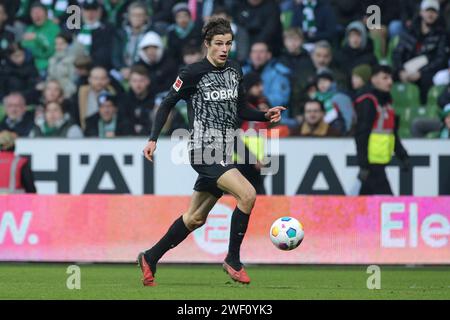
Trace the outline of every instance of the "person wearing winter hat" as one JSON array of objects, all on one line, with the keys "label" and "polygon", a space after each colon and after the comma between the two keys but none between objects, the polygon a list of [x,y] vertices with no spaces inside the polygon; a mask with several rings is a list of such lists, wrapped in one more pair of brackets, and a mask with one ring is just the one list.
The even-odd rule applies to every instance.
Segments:
[{"label": "person wearing winter hat", "polygon": [[[334,98],[338,93],[336,85],[333,74],[330,70],[324,69],[317,75],[316,79],[316,83],[317,91],[313,98],[319,100],[324,106],[325,112],[324,121],[332,127],[343,135],[346,133],[347,129],[345,121]],[[347,96],[347,104],[351,106],[351,101]],[[344,94],[339,94],[342,96]]]},{"label": "person wearing winter hat", "polygon": [[376,65],[377,60],[374,54],[372,39],[368,36],[368,32],[365,25],[360,21],[351,22],[346,29],[345,39],[342,47],[336,54],[336,61],[344,73],[350,74],[352,69],[361,64]]},{"label": "person wearing winter hat", "polygon": [[371,66],[366,64],[356,66],[352,71],[351,76],[351,88],[352,98],[355,98],[360,95],[360,94],[366,87],[369,84],[371,75],[372,74],[372,70]]},{"label": "person wearing winter hat", "polygon": [[172,12],[174,17],[175,23],[169,27],[169,30],[167,36],[167,47],[169,52],[175,59],[178,64],[182,64],[182,50],[185,45],[202,46],[202,23],[199,21],[193,21],[188,5],[185,3],[178,3],[173,7]]},{"label": "person wearing winter hat", "polygon": [[130,74],[130,68],[139,61],[139,52],[138,45],[148,31],[152,29],[151,17],[149,16],[148,9],[145,3],[141,2],[132,2],[127,9],[127,20],[125,24],[116,30],[113,44],[112,61],[114,69],[121,72],[121,76],[128,81]]},{"label": "person wearing winter hat", "polygon": [[88,136],[104,138],[111,138],[119,136],[130,136],[134,134],[134,131],[132,125],[126,117],[118,115],[118,101],[117,96],[107,91],[104,91],[99,94],[98,99],[99,112],[86,119],[86,124],[85,135]]},{"label": "person wearing winter hat", "polygon": [[405,32],[400,35],[399,43],[394,50],[392,56],[394,71],[394,75],[403,82],[409,82],[418,85],[420,92],[420,96],[422,105],[426,105],[428,91],[433,84],[433,76],[448,65],[448,37],[446,31],[445,21],[440,15],[440,5],[438,0],[422,0],[419,15],[414,19],[410,28]]},{"label": "person wearing winter hat", "polygon": [[145,34],[138,47],[140,60],[139,60],[138,64],[145,66],[147,69],[152,83],[155,94],[169,90],[177,75],[178,70],[178,66],[174,59],[165,51],[162,39],[155,31],[150,31]]},{"label": "person wearing winter hat", "polygon": [[114,33],[114,28],[110,24],[101,22],[102,12],[102,7],[97,0],[85,0],[82,6],[82,22],[81,29],[77,32],[75,45],[80,47],[84,50],[85,54],[89,55],[93,61],[94,65],[102,66],[109,70],[112,65],[112,58],[111,56]]}]

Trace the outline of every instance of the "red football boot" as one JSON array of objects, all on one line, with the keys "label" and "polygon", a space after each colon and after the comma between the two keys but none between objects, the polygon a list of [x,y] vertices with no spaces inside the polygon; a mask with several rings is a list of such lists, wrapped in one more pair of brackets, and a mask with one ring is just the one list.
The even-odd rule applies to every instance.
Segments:
[{"label": "red football boot", "polygon": [[250,283],[250,279],[246,272],[244,268],[242,266],[241,270],[237,271],[231,267],[228,263],[224,261],[223,266],[224,270],[234,281],[245,284],[249,284]]},{"label": "red football boot", "polygon": [[144,286],[155,286],[156,284],[155,279],[152,272],[150,267],[145,259],[144,254],[142,251],[138,256],[137,260],[139,267],[140,267],[143,274],[143,278],[142,281]]}]

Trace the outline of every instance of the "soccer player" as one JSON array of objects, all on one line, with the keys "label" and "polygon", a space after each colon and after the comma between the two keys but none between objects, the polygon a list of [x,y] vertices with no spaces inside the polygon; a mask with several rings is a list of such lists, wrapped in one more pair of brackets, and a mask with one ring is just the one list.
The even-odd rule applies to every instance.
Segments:
[{"label": "soccer player", "polygon": [[[233,34],[229,22],[222,18],[213,18],[203,28],[203,38],[208,54],[202,61],[186,66],[181,72],[158,110],[150,138],[143,151],[146,158],[152,162],[159,134],[171,110],[180,99],[187,100],[190,131],[191,135],[188,145],[191,166],[199,175],[196,181],[190,205],[186,212],[173,223],[165,235],[150,249],[139,254],[138,261],[142,271],[144,286],[153,286],[157,263],[166,252],[179,244],[194,230],[204,224],[210,211],[225,191],[234,196],[238,203],[231,217],[229,251],[222,266],[232,279],[238,282],[248,284],[250,280],[240,260],[240,247],[247,229],[250,214],[256,199],[255,189],[228,160],[234,148],[228,144],[232,139],[238,117],[244,120],[279,122],[284,107],[279,106],[269,109],[266,113],[246,106],[242,72],[238,63],[228,59],[233,39]],[[208,155],[214,156],[213,164]]]}]

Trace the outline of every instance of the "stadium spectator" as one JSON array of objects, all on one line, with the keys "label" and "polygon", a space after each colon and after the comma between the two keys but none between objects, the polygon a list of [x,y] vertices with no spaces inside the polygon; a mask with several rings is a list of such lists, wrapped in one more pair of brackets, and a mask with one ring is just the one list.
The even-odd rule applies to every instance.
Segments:
[{"label": "stadium spectator", "polygon": [[305,36],[305,43],[312,44],[322,40],[325,40],[331,43],[334,43],[337,27],[336,17],[335,13],[330,5],[328,0],[305,0],[301,1],[291,1],[291,9],[293,14],[291,26],[301,28]]},{"label": "stadium spectator", "polygon": [[170,26],[167,36],[167,47],[168,51],[174,58],[177,64],[182,64],[182,49],[185,45],[202,46],[202,37],[201,33],[202,25],[201,21],[193,22],[187,3],[178,3],[173,7],[172,12],[176,23]]},{"label": "stadium spectator", "polygon": [[234,38],[230,54],[230,58],[235,59],[241,63],[245,62],[247,58],[249,53],[250,45],[249,35],[246,29],[233,21],[233,17],[230,14],[225,7],[217,7],[214,11],[212,17],[220,17],[230,21],[231,29],[232,29]]},{"label": "stadium spectator", "polygon": [[269,47],[273,49],[273,56],[279,56],[283,45],[282,40],[282,25],[280,19],[280,9],[278,4],[273,0],[244,0],[237,2],[233,10],[234,14],[234,21],[239,25],[243,27],[247,30],[249,36],[250,46],[254,44],[263,42],[268,44]]},{"label": "stadium spectator", "polygon": [[378,62],[373,52],[373,46],[372,41],[368,36],[365,25],[359,21],[355,21],[347,26],[345,37],[342,48],[337,52],[335,57],[337,64],[341,66],[342,71],[349,75],[350,75],[353,68],[362,64],[374,65]]},{"label": "stadium spectator", "polygon": [[[267,97],[264,96],[264,91],[263,82],[259,73],[254,72],[250,72],[244,76],[243,81],[244,86],[246,94],[246,100],[248,105],[255,109],[262,111],[267,111],[270,107]],[[269,122],[247,121],[242,121],[240,128],[244,130],[251,129],[260,130],[269,128],[270,124]]]},{"label": "stadium spectator", "polygon": [[147,68],[150,78],[152,82],[155,93],[163,92],[168,90],[176,79],[178,70],[178,63],[172,58],[170,54],[165,51],[161,37],[156,32],[150,31],[144,37],[139,44],[139,55],[140,59],[139,63]]},{"label": "stadium spectator", "polygon": [[13,92],[3,98],[3,102],[5,109],[6,115],[4,119],[0,123],[0,131],[6,130],[11,131],[15,133],[20,137],[24,137],[28,136],[33,127],[34,119],[34,115],[32,111],[27,111],[26,103],[25,99],[21,93]]},{"label": "stadium spectator", "polygon": [[121,77],[128,80],[131,66],[139,61],[139,51],[138,47],[145,34],[150,30],[150,19],[145,4],[142,2],[133,2],[128,8],[128,22],[116,32],[113,45],[112,59],[113,67],[121,73]]},{"label": "stadium spectator", "polygon": [[201,21],[202,23],[208,21],[214,14],[218,7],[222,5],[223,1],[221,0],[187,0],[189,10],[191,14],[193,21]]},{"label": "stadium spectator", "polygon": [[443,109],[442,115],[443,123],[442,129],[440,133],[440,138],[443,139],[449,139],[450,137],[450,104],[447,104]]},{"label": "stadium spectator", "polygon": [[124,23],[126,19],[128,6],[130,5],[130,0],[104,0],[102,1],[104,12],[106,19],[107,23],[115,27],[116,28],[120,28]]},{"label": "stadium spectator", "polygon": [[364,6],[361,0],[331,0],[330,4],[333,8],[334,13],[335,11],[337,26],[337,30],[340,36],[344,33],[345,27],[353,21],[357,20],[362,18],[363,14],[362,13],[368,8]]},{"label": "stadium spectator", "polygon": [[324,121],[337,131],[342,135],[349,131],[352,125],[353,115],[353,105],[351,99],[346,95],[337,91],[336,84],[334,81],[333,74],[327,70],[322,70],[317,76],[316,85],[317,91],[313,97],[323,103],[325,111]]},{"label": "stadium spectator", "polygon": [[304,41],[304,37],[303,33],[300,28],[287,28],[283,33],[283,37],[284,47],[282,55],[280,57],[279,61],[290,69],[292,73],[295,78],[300,77],[303,70],[305,66],[309,67],[313,64],[309,53],[303,46]]},{"label": "stadium spectator", "polygon": [[30,167],[30,163],[27,158],[14,155],[15,143],[17,136],[14,132],[4,130],[0,132],[0,194],[29,193],[36,193],[36,189],[33,174]]},{"label": "stadium spectator", "polygon": [[358,161],[360,169],[358,178],[362,183],[360,191],[360,195],[384,194],[391,195],[393,194],[386,175],[385,168],[389,163],[394,152],[402,162],[402,170],[410,170],[409,156],[403,146],[397,133],[398,125],[398,120],[391,105],[392,101],[390,93],[392,86],[392,71],[390,67],[377,65],[373,69],[371,80],[371,87],[366,93],[356,99],[355,104],[355,109],[357,113],[357,119],[355,137]]},{"label": "stadium spectator", "polygon": [[23,36],[22,45],[30,50],[34,57],[36,67],[42,76],[45,77],[47,71],[49,58],[54,54],[55,46],[55,40],[60,31],[59,26],[52,21],[48,19],[46,7],[36,0],[31,6],[30,12],[32,21],[32,25],[28,26]]},{"label": "stadium spectator", "polygon": [[77,88],[75,83],[76,73],[74,64],[76,56],[70,45],[72,41],[72,36],[67,33],[61,33],[56,37],[55,44],[55,54],[49,59],[48,74],[47,78],[57,80],[62,86],[65,98],[69,98],[76,92]]},{"label": "stadium spectator", "polygon": [[439,10],[440,6],[438,0],[422,0],[420,14],[413,22],[408,31],[402,34],[398,45],[395,49],[393,55],[393,64],[395,69],[395,73],[402,82],[412,82],[417,84],[420,89],[422,105],[426,103],[427,94],[429,89],[433,84],[432,80],[434,75],[441,69],[446,67],[448,59],[448,41],[445,29],[445,22],[439,18]]},{"label": "stadium spectator", "polygon": [[[304,39],[303,33],[300,28],[288,28],[283,33],[284,49],[279,61],[291,70],[290,77],[291,86],[290,109],[292,116],[299,116],[301,113],[298,107],[296,106],[303,105],[308,98],[306,96],[305,89],[309,82],[314,80],[315,73],[312,61],[309,52],[303,47]],[[299,97],[299,100],[296,100],[295,97]]]},{"label": "stadium spectator", "polygon": [[[51,19],[55,24],[60,25],[61,28],[65,29],[65,23],[69,15],[67,12],[67,8],[72,5],[78,5],[78,0],[39,0],[46,7],[48,14],[49,19]],[[26,2],[25,0],[20,2]]]},{"label": "stadium spectator", "polygon": [[42,94],[41,100],[39,104],[35,107],[35,124],[42,124],[45,119],[44,112],[44,108],[47,104],[52,103],[56,103],[61,104],[65,113],[71,110],[71,104],[70,100],[65,98],[63,89],[61,85],[58,80],[52,79],[54,80],[48,80],[45,84]]},{"label": "stadium spectator", "polygon": [[114,28],[109,24],[101,22],[102,8],[97,0],[85,0],[82,5],[82,23],[81,28],[78,32],[76,38],[76,44],[81,45],[83,48],[85,53],[91,57],[94,65],[99,65],[105,67],[108,71],[112,65],[111,59],[112,46],[114,35]]},{"label": "stadium spectator", "polygon": [[71,138],[83,138],[83,133],[80,127],[71,120],[69,115],[65,113],[62,104],[57,102],[51,102],[46,104],[44,110],[44,122],[36,123],[30,133],[30,137],[48,137]]},{"label": "stadium spectator", "polygon": [[92,60],[89,56],[85,55],[80,55],[75,58],[74,64],[76,76],[76,80],[75,83],[77,90],[76,89],[77,93],[80,87],[80,86],[88,84],[88,82],[89,74],[93,66],[92,64]]},{"label": "stadium spectator", "polygon": [[413,19],[418,12],[418,8],[420,4],[420,0],[405,0],[399,2],[399,8],[401,20],[401,25],[396,21],[390,24],[389,29],[389,36],[391,39],[399,35],[406,30],[411,27]]},{"label": "stadium spectator", "polygon": [[15,37],[13,31],[13,29],[8,25],[7,24],[8,17],[5,5],[6,4],[0,3],[0,68],[4,64],[7,57],[7,49],[12,45],[10,44],[14,43]]},{"label": "stadium spectator", "polygon": [[183,66],[184,66],[197,62],[201,61],[204,57],[204,53],[202,49],[204,47],[192,46],[185,46],[183,49],[183,54],[182,52],[183,58]]},{"label": "stadium spectator", "polygon": [[98,100],[99,94],[104,91],[108,91],[114,94],[117,92],[112,85],[106,69],[102,67],[98,66],[91,69],[87,85],[82,85],[74,96],[73,107],[71,113],[72,118],[80,125],[82,129],[86,128],[85,119],[97,113],[99,109]]},{"label": "stadium spectator", "polygon": [[35,65],[32,55],[27,51],[18,43],[13,43],[8,49],[8,56],[5,63],[0,70],[0,96],[4,96],[12,92],[21,92],[25,97],[27,103],[36,103],[38,99],[39,94],[37,90],[37,87],[40,81],[40,77]]},{"label": "stadium spectator", "polygon": [[154,30],[162,36],[166,34],[168,28],[174,21],[172,10],[173,6],[180,0],[143,0],[150,13],[153,26],[154,26]]},{"label": "stadium spectator", "polygon": [[25,25],[31,23],[30,14],[30,7],[33,1],[29,0],[27,1],[3,1],[6,6],[7,13],[9,18],[9,21],[11,24],[16,21],[19,21]]},{"label": "stadium spectator", "polygon": [[352,71],[351,76],[351,96],[352,100],[354,100],[359,96],[361,95],[362,91],[366,90],[370,82],[370,79],[372,72],[371,66],[366,64],[356,66]]},{"label": "stadium spectator", "polygon": [[118,116],[117,97],[108,92],[104,91],[98,97],[98,101],[99,109],[97,113],[86,119],[86,124],[85,135],[89,137],[112,138],[120,136],[129,136],[133,135],[133,128],[127,118]]},{"label": "stadium spectator", "polygon": [[337,137],[341,136],[341,133],[330,125],[324,120],[326,112],[324,104],[319,100],[314,99],[306,101],[304,108],[304,119],[299,128],[296,128],[290,132],[292,136],[311,137]]},{"label": "stadium spectator", "polygon": [[129,83],[129,91],[124,96],[122,100],[119,104],[119,116],[123,116],[130,120],[133,126],[135,135],[149,135],[152,127],[151,124],[151,115],[154,105],[155,96],[151,86],[151,81],[145,67],[141,65],[136,65],[131,68]]},{"label": "stadium spectator", "polygon": [[[244,74],[252,72],[256,72],[260,74],[263,82],[264,90],[264,94],[267,98],[271,106],[283,106],[288,105],[289,101],[291,88],[290,85],[290,72],[289,68],[279,62],[274,58],[272,58],[272,53],[266,43],[262,42],[257,42],[252,45],[251,49],[249,62],[242,68]],[[286,111],[282,116],[281,124],[292,126],[296,125],[295,119],[290,118],[288,113]]]}]

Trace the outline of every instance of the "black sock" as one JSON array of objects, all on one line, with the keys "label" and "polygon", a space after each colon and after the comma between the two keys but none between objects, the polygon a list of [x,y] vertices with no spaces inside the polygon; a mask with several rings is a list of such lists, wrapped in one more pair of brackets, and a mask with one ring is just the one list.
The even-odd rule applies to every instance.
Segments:
[{"label": "black sock", "polygon": [[182,216],[175,221],[168,230],[166,234],[161,238],[161,240],[150,249],[145,252],[145,259],[149,264],[153,273],[156,273],[156,264],[165,253],[169,250],[175,247],[183,241],[191,232],[185,225]]},{"label": "black sock", "polygon": [[239,271],[242,266],[240,262],[240,248],[247,229],[248,224],[250,215],[243,212],[237,207],[236,207],[233,213],[231,221],[230,232],[230,238],[228,254],[225,261],[232,266],[235,270]]}]

